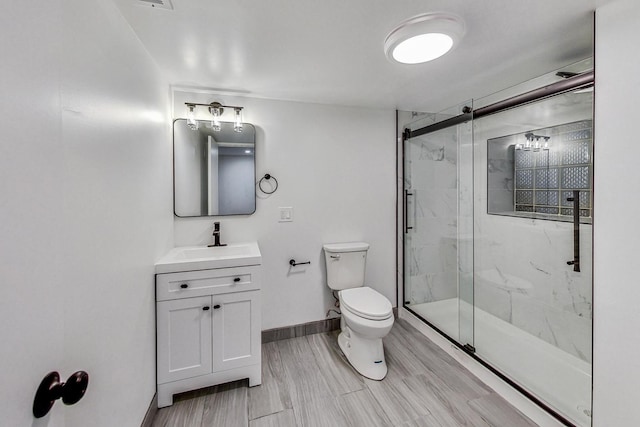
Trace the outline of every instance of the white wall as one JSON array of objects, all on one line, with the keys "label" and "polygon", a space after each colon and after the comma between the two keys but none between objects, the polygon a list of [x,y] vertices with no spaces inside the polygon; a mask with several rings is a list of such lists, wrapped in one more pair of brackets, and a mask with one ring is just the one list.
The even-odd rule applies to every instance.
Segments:
[{"label": "white wall", "polygon": [[[268,172],[277,178],[280,187],[273,196],[258,195],[256,213],[250,216],[214,217],[221,222],[222,242],[258,241],[263,257],[264,282],[262,292],[263,309],[262,328],[267,329],[325,319],[326,310],[332,306],[333,300],[326,285],[322,243],[365,240],[372,245],[368,255],[366,275],[368,284],[382,293],[395,305],[395,155],[395,115],[393,111],[289,102],[176,91],[174,95],[174,118],[185,117],[185,101],[208,103],[217,100],[227,104],[244,106],[244,120],[256,126],[257,179]],[[210,244],[213,218],[187,219],[175,218],[175,242],[177,246]],[[294,222],[278,223],[279,207],[294,207]],[[291,257],[299,261],[312,261],[310,266],[290,269],[288,261]],[[204,120],[208,113],[202,108],[197,117]]]},{"label": "white wall", "polygon": [[637,52],[640,44],[640,4],[635,0],[620,0],[596,10],[596,62],[595,153],[594,282],[594,395],[593,418],[595,427],[638,425],[638,405],[640,401],[640,342],[637,338],[640,325],[640,281],[637,269],[640,235],[638,223],[640,170],[638,163],[640,148],[634,104],[640,96],[640,57]]},{"label": "white wall", "polygon": [[[154,289],[153,262],[172,244],[171,187],[171,150],[169,132],[169,91],[158,70],[110,0],[56,0],[38,4],[13,0],[3,3],[0,78],[3,97],[0,118],[3,130],[0,148],[0,281],[3,285],[3,295],[0,299],[0,358],[4,365],[0,394],[1,426],[139,426],[155,391]],[[73,407],[57,403],[48,416],[34,423],[31,408],[36,388],[47,371],[58,370],[64,379],[80,368],[89,372],[90,382],[86,397]]]}]

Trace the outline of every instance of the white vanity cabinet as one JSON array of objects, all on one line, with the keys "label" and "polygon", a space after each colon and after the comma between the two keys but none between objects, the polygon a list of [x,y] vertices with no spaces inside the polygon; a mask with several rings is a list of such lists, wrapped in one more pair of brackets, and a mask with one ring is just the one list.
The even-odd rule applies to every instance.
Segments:
[{"label": "white vanity cabinet", "polygon": [[172,405],[174,394],[249,377],[249,386],[261,385],[260,265],[255,265],[160,274],[156,275],[158,408]]}]

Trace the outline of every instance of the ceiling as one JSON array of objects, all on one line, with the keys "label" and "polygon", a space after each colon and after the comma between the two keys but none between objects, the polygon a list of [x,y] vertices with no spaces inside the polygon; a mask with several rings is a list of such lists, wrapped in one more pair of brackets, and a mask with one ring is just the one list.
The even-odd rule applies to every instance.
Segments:
[{"label": "ceiling", "polygon": [[[172,0],[173,10],[140,6],[136,0],[113,0],[172,85],[257,97],[330,104],[424,111],[438,111],[471,98],[479,98],[590,56],[593,48],[593,10],[610,0],[326,0]],[[392,63],[384,56],[383,43],[388,33],[403,20],[423,12],[447,11],[461,16],[466,23],[466,34],[455,50],[436,60],[425,64],[405,65]]]}]

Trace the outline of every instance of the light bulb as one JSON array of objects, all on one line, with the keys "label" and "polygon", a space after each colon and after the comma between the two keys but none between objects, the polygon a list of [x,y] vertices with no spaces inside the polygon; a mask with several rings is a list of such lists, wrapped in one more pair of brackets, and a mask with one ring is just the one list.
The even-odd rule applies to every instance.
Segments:
[{"label": "light bulb", "polygon": [[189,111],[187,114],[187,123],[189,128],[194,131],[198,129],[199,125],[196,119],[195,118],[195,113],[194,111],[195,105],[188,105]]},{"label": "light bulb", "polygon": [[393,58],[398,62],[406,64],[416,64],[431,61],[445,54],[453,47],[454,41],[452,37],[446,34],[434,33],[420,34],[400,42],[395,48],[392,53]]},{"label": "light bulb", "polygon": [[533,151],[537,152],[540,151],[541,145],[538,137],[537,136],[535,142],[533,146]]},{"label": "light bulb", "polygon": [[543,150],[548,150],[550,149],[549,142],[550,137],[545,137],[544,140],[545,140],[543,146]]},{"label": "light bulb", "polygon": [[235,116],[234,127],[234,131],[239,133],[243,131],[242,112],[242,108],[235,108]]},{"label": "light bulb", "polygon": [[219,118],[220,118],[221,113],[220,108],[216,107],[213,107],[209,109],[211,113],[213,117],[213,118],[211,122],[211,127],[213,131],[219,131],[221,130],[221,126]]}]

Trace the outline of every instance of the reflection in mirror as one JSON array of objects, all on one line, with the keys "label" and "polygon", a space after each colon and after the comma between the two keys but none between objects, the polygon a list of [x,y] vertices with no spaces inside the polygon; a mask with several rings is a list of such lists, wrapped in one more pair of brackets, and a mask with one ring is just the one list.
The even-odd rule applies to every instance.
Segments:
[{"label": "reflection in mirror", "polygon": [[198,129],[193,130],[189,127],[186,119],[176,119],[174,123],[174,212],[177,217],[187,217],[233,215],[246,215],[254,213],[256,208],[255,187],[255,130],[252,124],[244,123],[243,132],[234,132],[234,123],[220,121],[221,129],[215,132],[211,127],[211,122],[198,120]]},{"label": "reflection in mirror", "polygon": [[590,223],[592,207],[592,120],[584,120],[542,129],[533,130],[512,135],[489,139],[487,155],[488,214],[518,216],[565,221],[571,221],[573,216],[573,203],[569,200],[573,195],[575,190],[579,191],[579,202],[581,222]]}]

